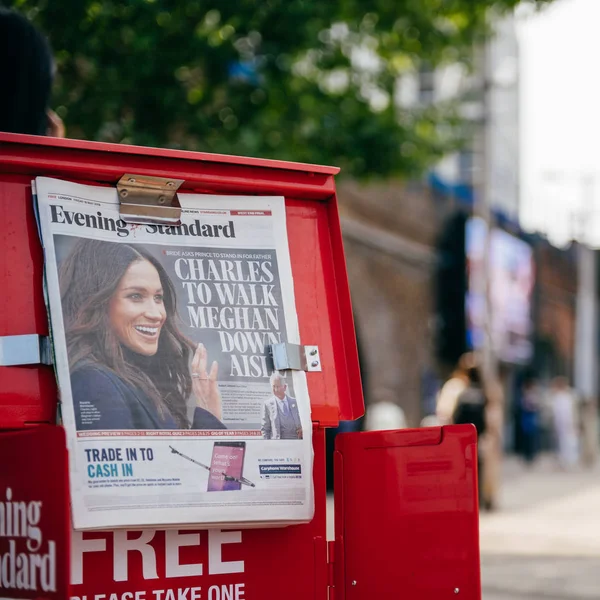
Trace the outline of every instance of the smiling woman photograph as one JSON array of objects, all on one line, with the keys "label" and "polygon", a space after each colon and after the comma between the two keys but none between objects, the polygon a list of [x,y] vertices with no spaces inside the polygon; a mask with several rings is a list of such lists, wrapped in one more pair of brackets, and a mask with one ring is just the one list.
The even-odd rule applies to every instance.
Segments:
[{"label": "smiling woman photograph", "polygon": [[[72,246],[59,268],[59,279],[74,409],[77,430],[210,429],[225,429],[221,419],[221,399],[217,381],[218,364],[214,361],[207,372],[207,352],[202,344],[196,345],[179,331],[175,289],[163,267],[154,257],[141,248],[128,244],[79,239]],[[187,408],[193,404],[193,417]]]}]

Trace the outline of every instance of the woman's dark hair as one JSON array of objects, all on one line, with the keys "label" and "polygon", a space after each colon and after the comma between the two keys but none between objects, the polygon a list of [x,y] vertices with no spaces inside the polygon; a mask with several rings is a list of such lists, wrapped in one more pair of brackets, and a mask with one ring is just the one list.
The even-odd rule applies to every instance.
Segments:
[{"label": "woman's dark hair", "polygon": [[466,372],[469,382],[473,385],[481,385],[481,378],[479,369],[477,365],[472,365],[467,368]]},{"label": "woman's dark hair", "polygon": [[[189,422],[186,412],[186,401],[191,392],[192,384],[189,363],[194,344],[179,331],[175,289],[163,267],[154,257],[144,250],[129,244],[80,239],[74,245],[60,266],[59,280],[70,373],[85,364],[98,363],[109,369],[125,382],[141,390],[152,399],[160,415],[164,417],[167,409],[182,428],[189,428]],[[127,269],[137,261],[148,261],[157,269],[161,281],[166,318],[160,334],[157,353],[151,357],[137,357],[122,346],[109,324],[109,303]]]},{"label": "woman's dark hair", "polygon": [[53,60],[49,44],[42,34],[20,14],[0,7],[0,80],[2,84],[2,92],[0,96],[0,131],[38,135],[45,135],[48,127],[47,107],[49,103],[53,74]]}]

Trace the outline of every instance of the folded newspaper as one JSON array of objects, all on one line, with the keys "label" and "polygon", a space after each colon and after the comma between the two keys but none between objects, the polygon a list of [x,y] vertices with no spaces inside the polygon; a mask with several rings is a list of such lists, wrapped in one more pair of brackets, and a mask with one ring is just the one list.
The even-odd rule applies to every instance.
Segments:
[{"label": "folded newspaper", "polygon": [[243,197],[178,194],[182,209],[181,225],[133,224],[121,220],[117,189],[83,185],[42,177],[35,180],[39,224],[45,255],[47,296],[63,421],[68,435],[73,523],[76,530],[179,525],[280,525],[310,521],[314,513],[310,405],[305,373],[271,371],[267,345],[283,342],[300,343],[287,235],[283,197]]}]

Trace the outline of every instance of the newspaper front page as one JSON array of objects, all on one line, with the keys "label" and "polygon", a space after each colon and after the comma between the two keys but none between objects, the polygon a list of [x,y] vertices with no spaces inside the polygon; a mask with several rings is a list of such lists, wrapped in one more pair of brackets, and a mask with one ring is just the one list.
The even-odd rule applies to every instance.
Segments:
[{"label": "newspaper front page", "polygon": [[37,210],[45,257],[47,294],[63,422],[68,431],[73,519],[75,529],[176,525],[283,524],[309,521],[313,515],[312,454],[310,404],[304,372],[272,372],[267,345],[280,342],[300,343],[288,246],[284,202],[282,197],[242,197],[178,194],[183,209],[181,226],[127,224],[120,218],[117,189],[82,185],[49,178],[36,178]]}]

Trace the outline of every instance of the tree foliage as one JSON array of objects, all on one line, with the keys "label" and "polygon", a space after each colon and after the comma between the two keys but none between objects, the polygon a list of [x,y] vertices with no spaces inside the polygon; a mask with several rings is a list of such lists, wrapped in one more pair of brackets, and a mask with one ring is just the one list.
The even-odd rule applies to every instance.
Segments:
[{"label": "tree foliage", "polygon": [[32,0],[9,0],[8,5],[27,14],[51,39],[58,70],[53,103],[65,121],[71,137],[334,164],[357,176],[417,173],[460,140],[460,124],[451,105],[432,105],[401,111],[394,100],[399,77],[411,70],[458,62],[468,64],[474,44],[485,34],[486,11],[491,8],[511,9],[519,0]]}]

